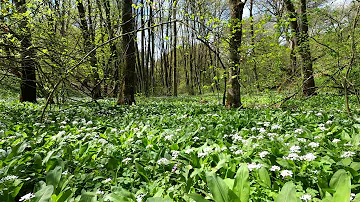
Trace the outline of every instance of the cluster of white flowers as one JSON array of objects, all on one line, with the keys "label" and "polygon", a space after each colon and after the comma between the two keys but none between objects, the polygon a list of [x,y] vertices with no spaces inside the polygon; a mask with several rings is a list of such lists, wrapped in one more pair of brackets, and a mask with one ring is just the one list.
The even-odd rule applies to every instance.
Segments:
[{"label": "cluster of white flowers", "polygon": [[255,169],[259,169],[264,166],[262,165],[264,164],[260,164],[252,163],[250,164],[246,164],[248,165],[248,169],[251,171]]},{"label": "cluster of white flowers", "polygon": [[259,154],[260,158],[264,158],[270,153],[268,151],[264,151]]},{"label": "cluster of white flowers", "polygon": [[121,161],[126,164],[127,164],[133,159],[129,157],[126,158]]},{"label": "cluster of white flowers", "polygon": [[309,153],[303,156],[300,156],[299,158],[300,160],[311,161],[315,160],[317,158],[313,153]]},{"label": "cluster of white flowers", "polygon": [[353,147],[353,144],[349,143],[345,143],[344,146],[351,147]]},{"label": "cluster of white flowers", "polygon": [[136,196],[136,201],[138,202],[142,202],[144,197],[147,195],[144,194],[138,194],[140,195]]},{"label": "cluster of white flowers", "polygon": [[282,129],[281,128],[281,126],[277,124],[273,124],[275,125],[272,125],[271,129],[274,130]]},{"label": "cluster of white flowers", "polygon": [[192,153],[194,150],[190,148],[190,149],[185,150],[185,153],[188,154]]},{"label": "cluster of white flowers", "polygon": [[178,159],[177,158],[180,153],[179,151],[172,151],[172,160]]},{"label": "cluster of white flowers", "polygon": [[299,155],[296,153],[291,153],[287,156],[284,156],[283,159],[288,160],[294,160],[292,161],[297,160],[299,159]]},{"label": "cluster of white flowers", "polygon": [[304,132],[303,129],[299,128],[300,129],[297,129],[293,132],[299,134],[300,134]]},{"label": "cluster of white flowers", "polygon": [[167,135],[163,138],[166,140],[172,140],[172,139],[174,135],[170,134],[172,135]]},{"label": "cluster of white flowers", "polygon": [[6,181],[12,181],[18,179],[18,176],[10,175],[3,177],[0,181],[0,183],[2,183]]},{"label": "cluster of white flowers", "polygon": [[275,165],[271,167],[270,170],[271,171],[276,172],[274,171],[279,171],[281,168],[278,166]]},{"label": "cluster of white flowers", "polygon": [[295,146],[290,147],[290,151],[293,153],[300,153],[300,151],[301,147],[299,146],[293,145]]},{"label": "cluster of white flowers", "polygon": [[107,183],[111,181],[113,179],[110,178],[108,178],[102,181],[103,183]]},{"label": "cluster of white flowers", "polygon": [[309,194],[305,194],[301,196],[300,199],[303,200],[307,202],[311,200],[312,198],[313,197]]},{"label": "cluster of white flowers", "polygon": [[161,165],[165,165],[169,164],[169,160],[165,158],[162,158],[158,160],[157,163],[157,164]]},{"label": "cluster of white flowers", "polygon": [[340,139],[336,139],[336,138],[332,140],[333,143],[337,143],[341,141]]},{"label": "cluster of white flowers", "polygon": [[355,200],[353,199],[357,196],[356,195],[355,193],[351,193],[350,197],[350,201]]},{"label": "cluster of white flowers", "polygon": [[319,128],[321,131],[325,131],[326,129],[325,124],[319,124]]},{"label": "cluster of white flowers", "polygon": [[355,152],[347,151],[348,152],[344,152],[340,157],[341,158],[347,158],[351,157],[355,155]]},{"label": "cluster of white flowers", "polygon": [[104,191],[99,190],[95,192],[97,193],[95,194],[99,195],[103,195],[104,193]]},{"label": "cluster of white flowers", "polygon": [[310,147],[315,148],[319,147],[319,143],[315,142],[311,142],[307,145]]},{"label": "cluster of white flowers", "polygon": [[292,177],[293,176],[293,172],[289,170],[282,170],[280,174],[283,178],[288,177]]},{"label": "cluster of white flowers", "polygon": [[242,154],[243,152],[243,150],[237,150],[233,153],[236,155]]},{"label": "cluster of white flowers", "polygon": [[30,199],[35,198],[35,195],[33,193],[29,193],[25,195],[20,198],[19,201],[29,201]]},{"label": "cluster of white flowers", "polygon": [[296,139],[300,142],[304,142],[303,143],[307,141],[305,138],[298,138]]},{"label": "cluster of white flowers", "polygon": [[328,125],[332,124],[334,122],[331,120],[329,120],[325,123]]}]

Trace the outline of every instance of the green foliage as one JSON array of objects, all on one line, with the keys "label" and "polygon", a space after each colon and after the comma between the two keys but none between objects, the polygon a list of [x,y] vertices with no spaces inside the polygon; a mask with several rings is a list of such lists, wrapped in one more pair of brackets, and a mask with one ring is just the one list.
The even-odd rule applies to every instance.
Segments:
[{"label": "green foliage", "polygon": [[[209,97],[203,98],[210,100],[208,104],[201,104],[198,97],[161,98],[141,99],[136,106],[117,106],[111,101],[88,102],[82,105],[76,103],[52,108],[46,114],[46,122],[38,123],[42,107],[36,104],[22,104],[15,102],[0,102],[0,112],[3,117],[0,121],[0,201],[15,201],[32,192],[35,196],[30,201],[50,201],[54,202],[69,201],[182,201],[193,202],[219,201],[232,202],[257,201],[299,201],[301,197],[311,197],[313,201],[349,201],[350,196],[360,198],[349,193],[359,193],[359,145],[360,123],[358,119],[348,119],[346,113],[339,111],[342,101],[332,97],[321,96],[303,101],[301,109],[276,109],[248,108],[240,110],[226,110]],[[319,100],[332,101],[332,105],[326,106],[319,104]],[[290,105],[301,101],[293,100]],[[258,98],[264,102],[269,100],[263,98]],[[354,112],[355,117],[359,116],[359,112]]]}]

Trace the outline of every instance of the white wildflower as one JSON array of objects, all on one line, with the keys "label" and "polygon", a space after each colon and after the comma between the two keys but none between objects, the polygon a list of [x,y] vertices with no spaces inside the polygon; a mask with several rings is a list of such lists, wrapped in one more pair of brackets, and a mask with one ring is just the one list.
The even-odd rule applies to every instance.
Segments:
[{"label": "white wildflower", "polygon": [[242,150],[238,150],[233,153],[236,155],[238,155],[243,153],[243,151]]},{"label": "white wildflower", "polygon": [[316,157],[313,153],[309,153],[303,156],[300,156],[300,159],[303,160],[308,161],[312,161],[316,159]]},{"label": "white wildflower", "polygon": [[280,169],[280,167],[275,165],[271,167],[270,170],[271,171],[279,171]]},{"label": "white wildflower", "polygon": [[347,151],[348,152],[344,152],[340,157],[341,158],[347,158],[351,157],[355,155],[355,152]]},{"label": "white wildflower", "polygon": [[300,129],[296,129],[294,132],[298,134],[300,134],[304,132],[303,129],[299,128]]},{"label": "white wildflower", "polygon": [[264,122],[263,126],[264,125],[266,127],[270,126],[270,122]]},{"label": "white wildflower", "polygon": [[172,160],[175,160],[178,156],[180,153],[179,151],[172,151]]},{"label": "white wildflower", "polygon": [[25,195],[20,198],[19,201],[28,201],[36,196],[32,193],[29,193]]},{"label": "white wildflower", "polygon": [[345,143],[344,146],[351,147],[353,147],[353,144],[349,143]]},{"label": "white wildflower", "polygon": [[288,177],[292,177],[293,173],[292,171],[288,170],[282,170],[280,174],[283,178]]},{"label": "white wildflower", "polygon": [[307,202],[311,200],[312,198],[313,197],[309,194],[305,194],[301,196],[300,199],[303,200]]},{"label": "white wildflower", "polygon": [[153,146],[154,145],[150,144],[146,146],[146,149],[152,148]]},{"label": "white wildflower", "polygon": [[287,160],[295,160],[299,159],[299,157],[297,153],[291,153],[287,156],[282,157]]},{"label": "white wildflower", "polygon": [[138,202],[142,202],[144,197],[145,197],[145,194],[141,194],[137,196],[136,197],[136,201]]},{"label": "white wildflower", "polygon": [[295,146],[290,147],[290,151],[293,153],[300,153],[300,148],[301,150],[300,146],[293,145]]},{"label": "white wildflower", "polygon": [[357,196],[356,195],[355,193],[351,193],[350,196],[350,201],[355,200],[353,199]]},{"label": "white wildflower", "polygon": [[129,157],[126,158],[121,161],[126,164],[127,164],[133,159]]},{"label": "white wildflower", "polygon": [[95,194],[99,195],[103,195],[104,193],[104,191],[99,190],[95,192],[97,193]]},{"label": "white wildflower", "polygon": [[172,135],[168,135],[163,138],[166,140],[171,140],[172,139],[174,135],[170,134]]},{"label": "white wildflower", "polygon": [[246,164],[248,165],[248,169],[251,171],[255,169],[259,169],[264,166],[262,165],[264,164],[260,164],[252,163],[250,164]]},{"label": "white wildflower", "polygon": [[319,147],[319,143],[314,142],[310,142],[308,146],[313,147],[311,148],[315,148]]},{"label": "white wildflower", "polygon": [[261,133],[265,133],[267,131],[263,128],[260,128],[259,131]]},{"label": "white wildflower", "polygon": [[318,113],[314,115],[318,116],[322,116],[322,113],[320,112],[319,111]]},{"label": "white wildflower", "polygon": [[325,123],[328,125],[332,124],[334,122],[331,120],[329,120]]},{"label": "white wildflower", "polygon": [[296,139],[300,142],[304,142],[303,143],[307,141],[305,138],[300,138]]},{"label": "white wildflower", "polygon": [[18,179],[18,176],[10,175],[9,176],[3,177],[0,181],[0,183],[2,183],[6,181],[12,181]]},{"label": "white wildflower", "polygon": [[335,139],[337,138],[333,139],[332,143],[333,141],[333,143],[337,143],[341,141],[340,139]]},{"label": "white wildflower", "polygon": [[169,164],[169,160],[165,158],[162,158],[158,160],[157,163],[157,164],[161,165],[165,165]]},{"label": "white wildflower", "polygon": [[200,138],[196,136],[192,138],[194,139],[192,140],[196,141],[200,139]]},{"label": "white wildflower", "polygon": [[264,151],[259,154],[260,158],[262,158],[266,157],[269,153],[268,151]]},{"label": "white wildflower", "polygon": [[281,126],[277,124],[273,125],[271,128],[272,130],[276,130],[281,129]]},{"label": "white wildflower", "polygon": [[110,178],[108,178],[102,181],[103,183],[107,183],[111,181],[113,179]]},{"label": "white wildflower", "polygon": [[199,159],[200,158],[204,157],[208,155],[208,152],[199,152],[198,155]]},{"label": "white wildflower", "polygon": [[86,124],[86,125],[90,125],[94,123],[92,121],[88,121]]},{"label": "white wildflower", "polygon": [[229,151],[233,151],[237,150],[237,146],[234,145],[229,148],[231,150]]},{"label": "white wildflower", "polygon": [[188,149],[184,152],[187,154],[189,154],[193,152],[193,149],[189,148],[191,149]]},{"label": "white wildflower", "polygon": [[223,151],[227,150],[227,147],[225,146],[221,148],[221,151]]}]

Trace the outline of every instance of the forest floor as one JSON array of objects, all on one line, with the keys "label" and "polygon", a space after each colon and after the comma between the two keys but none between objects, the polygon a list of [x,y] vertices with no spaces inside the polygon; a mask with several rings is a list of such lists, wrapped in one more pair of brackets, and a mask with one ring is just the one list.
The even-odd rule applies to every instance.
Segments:
[{"label": "forest floor", "polygon": [[199,202],[210,201],[222,202],[239,201],[332,201],[360,201],[360,148],[360,115],[355,99],[351,100],[354,117],[349,118],[344,109],[344,98],[340,96],[318,96],[307,99],[290,99],[281,110],[271,105],[281,102],[282,97],[275,95],[263,95],[259,96],[243,96],[245,109],[227,109],[217,103],[222,101],[217,96],[165,98],[139,98],[137,104],[132,106],[116,106],[114,100],[101,100],[97,102],[72,102],[65,105],[52,105],[45,114],[45,120],[42,124],[39,120],[45,101],[40,99],[40,104],[22,104],[10,99],[0,102],[0,201],[15,201],[30,199],[29,201],[90,201],[195,201]]}]

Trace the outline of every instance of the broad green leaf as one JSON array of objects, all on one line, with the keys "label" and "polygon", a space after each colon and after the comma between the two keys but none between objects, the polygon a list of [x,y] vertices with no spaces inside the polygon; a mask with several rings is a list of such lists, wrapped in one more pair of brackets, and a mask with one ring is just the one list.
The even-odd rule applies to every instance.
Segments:
[{"label": "broad green leaf", "polygon": [[172,202],[172,200],[170,199],[166,199],[158,197],[151,197],[153,198],[149,198],[145,201],[148,202]]},{"label": "broad green leaf", "polygon": [[247,202],[249,201],[250,189],[249,175],[249,171],[248,167],[246,163],[242,163],[236,174],[236,176],[233,189],[234,193],[239,197],[241,202]]},{"label": "broad green leaf", "polygon": [[33,201],[38,202],[49,202],[53,193],[54,189],[54,187],[52,185],[48,185],[43,187],[39,191],[35,193],[35,200]]},{"label": "broad green leaf", "polygon": [[193,194],[189,194],[188,196],[197,202],[211,202],[209,200],[205,199],[200,195],[195,193],[191,193]]},{"label": "broad green leaf", "polygon": [[207,172],[206,174],[206,178],[207,184],[213,196],[213,198],[215,201],[216,202],[229,202],[229,198],[228,193],[229,193],[229,189],[226,184],[220,177],[216,176],[216,174],[212,172]]},{"label": "broad green leaf", "polygon": [[350,177],[346,172],[345,170],[338,170],[333,176],[330,181],[330,187],[334,188],[336,192],[335,193],[333,196],[333,202],[348,202],[350,201],[351,187],[351,181]]},{"label": "broad green leaf", "polygon": [[270,177],[266,168],[263,167],[259,169],[258,172],[260,180],[266,185],[266,186],[271,187],[271,182]]},{"label": "broad green leaf", "polygon": [[287,182],[283,187],[281,190],[281,191],[275,201],[276,202],[299,202],[297,201],[301,200],[296,197],[296,191],[295,186],[293,182]]},{"label": "broad green leaf", "polygon": [[83,192],[81,195],[80,201],[78,202],[97,202],[97,197],[95,193],[91,192]]},{"label": "broad green leaf", "polygon": [[56,168],[52,170],[47,173],[46,178],[46,184],[49,185],[53,185],[55,189],[56,189],[61,178],[62,172],[62,168],[60,166],[56,166],[58,167],[54,167]]}]

